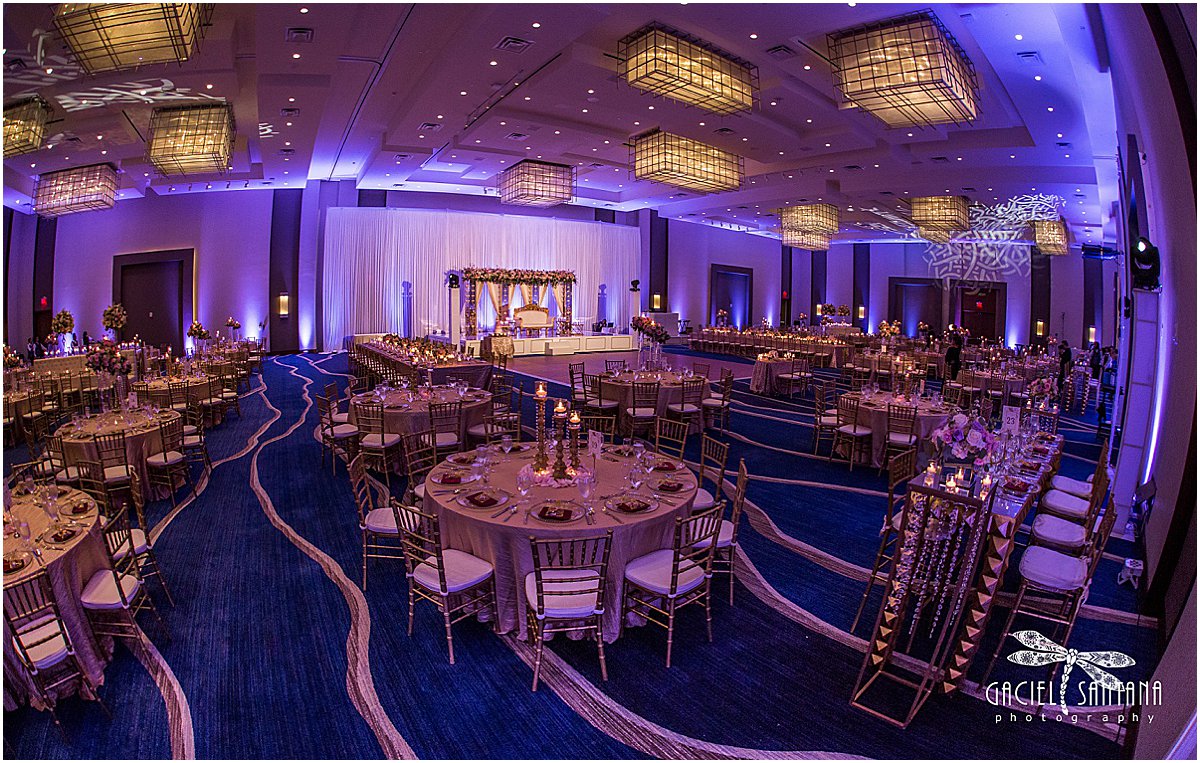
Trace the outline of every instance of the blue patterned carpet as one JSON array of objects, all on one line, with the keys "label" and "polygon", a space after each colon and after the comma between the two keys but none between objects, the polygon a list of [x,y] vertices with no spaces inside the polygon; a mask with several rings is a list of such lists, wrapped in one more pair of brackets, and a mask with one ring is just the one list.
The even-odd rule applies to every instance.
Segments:
[{"label": "blue patterned carpet", "polygon": [[[146,628],[172,678],[120,645],[107,669],[103,695],[115,714],[111,722],[94,704],[73,698],[60,704],[66,743],[46,715],[27,708],[5,713],[4,738],[7,756],[25,758],[378,758],[383,757],[474,758],[792,757],[816,753],[889,758],[1119,758],[1119,744],[1091,730],[1057,723],[997,723],[997,709],[972,695],[935,696],[906,731],[897,729],[848,706],[850,691],[863,658],[861,643],[847,635],[866,575],[875,553],[886,485],[876,473],[799,455],[812,452],[805,405],[752,395],[744,381],[736,384],[729,465],[744,457],[753,478],[740,542],[753,569],[741,568],[735,606],[716,596],[713,645],[706,642],[702,613],[684,612],[677,630],[675,666],[663,668],[665,636],[659,629],[631,628],[608,651],[610,681],[601,683],[593,644],[557,639],[548,647],[547,686],[530,693],[526,647],[471,620],[455,626],[457,665],[447,664],[440,617],[429,607],[419,607],[413,637],[406,636],[407,600],[401,565],[373,561],[367,593],[359,591],[360,550],[357,518],[344,468],[333,479],[313,435],[318,420],[314,397],[330,381],[346,385],[344,354],[269,358],[256,391],[242,399],[242,412],[209,434],[215,469],[197,500],[172,513],[168,501],[149,506],[158,556],[169,577],[177,607],[160,606],[174,636],[169,642],[150,624]],[[1157,660],[1153,629],[1130,618],[1138,603],[1132,590],[1114,585],[1119,562],[1106,560],[1071,643],[1078,648],[1119,648],[1138,659],[1129,680],[1150,675]],[[1090,473],[1097,453],[1093,420],[1067,423],[1070,441],[1062,470],[1077,476]],[[21,460],[21,447],[5,451],[6,466]],[[1022,677],[1001,664],[995,679]],[[1129,549],[1114,539],[1110,548],[1117,556]]]}]

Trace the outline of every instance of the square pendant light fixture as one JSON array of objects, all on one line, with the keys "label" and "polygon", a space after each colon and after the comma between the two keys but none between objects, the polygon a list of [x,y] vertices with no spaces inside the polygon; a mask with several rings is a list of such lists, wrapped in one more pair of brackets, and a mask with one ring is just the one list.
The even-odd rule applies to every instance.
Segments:
[{"label": "square pendant light fixture", "polygon": [[918,226],[917,231],[918,237],[930,243],[939,244],[949,244],[951,239],[951,231]]},{"label": "square pendant light fixture", "polygon": [[911,215],[913,222],[922,230],[948,233],[954,231],[966,231],[969,227],[969,200],[964,196],[935,196],[931,197],[915,197],[910,199]]},{"label": "square pendant light fixture", "polygon": [[1031,224],[1036,245],[1043,254],[1055,256],[1064,256],[1068,254],[1069,248],[1069,240],[1067,228],[1061,219],[1053,220],[1033,220]]},{"label": "square pendant light fixture", "polygon": [[110,164],[96,164],[43,174],[38,178],[34,193],[33,209],[36,214],[49,218],[76,212],[108,209],[114,207],[117,184],[116,169]]},{"label": "square pendant light fixture", "polygon": [[500,201],[506,204],[541,207],[547,207],[571,201],[575,190],[575,168],[571,166],[526,159],[502,171],[499,176],[499,187]]},{"label": "square pendant light fixture", "polygon": [[164,176],[180,176],[217,173],[222,174],[228,171],[234,145],[235,129],[232,108],[228,103],[207,105],[155,108],[151,116],[146,159]]},{"label": "square pendant light fixture", "polygon": [[41,148],[44,139],[46,126],[51,115],[51,109],[45,101],[37,96],[29,98],[5,107],[3,114],[3,157],[9,157],[32,152]]},{"label": "square pendant light fixture", "polygon": [[955,39],[931,11],[921,11],[833,33],[828,36],[829,58],[832,64],[836,88],[847,103],[869,112],[891,127],[930,126],[940,124],[969,124],[978,117],[979,89],[973,65]]},{"label": "square pendant light fixture", "polygon": [[781,241],[783,245],[813,251],[825,251],[831,246],[831,235],[804,231],[794,231],[782,230],[781,235]]},{"label": "square pendant light fixture", "polygon": [[813,250],[821,250],[828,249],[832,235],[839,231],[839,211],[836,206],[829,204],[810,204],[785,207],[780,209],[781,238],[784,245]]},{"label": "square pendant light fixture", "polygon": [[743,158],[714,146],[674,134],[661,131],[653,131],[633,139],[632,156],[635,177],[698,191],[713,192],[736,190],[740,188],[744,179]]},{"label": "square pendant light fixture", "polygon": [[758,87],[757,68],[699,39],[657,23],[652,23],[621,39],[618,44],[618,70],[619,80],[637,89],[701,108],[716,114],[729,115],[753,108]]},{"label": "square pendant light fixture", "polygon": [[116,71],[163,63],[181,63],[194,55],[203,36],[203,27],[209,23],[215,5],[206,3],[98,3],[64,3],[57,6],[54,13],[54,26],[81,66],[88,74]]}]

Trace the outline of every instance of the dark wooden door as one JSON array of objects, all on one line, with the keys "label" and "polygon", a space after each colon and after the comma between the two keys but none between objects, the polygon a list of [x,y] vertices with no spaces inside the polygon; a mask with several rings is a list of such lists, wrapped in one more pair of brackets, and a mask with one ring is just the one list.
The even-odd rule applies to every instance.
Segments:
[{"label": "dark wooden door", "polygon": [[183,347],[182,306],[182,271],[180,261],[163,261],[124,265],[121,269],[120,276],[122,302],[128,313],[128,321],[119,338],[131,339],[136,335],[150,345],[161,347],[169,346],[178,354]]},{"label": "dark wooden door", "polygon": [[730,325],[740,328],[748,328],[752,320],[753,286],[753,270],[736,266],[710,265],[709,315],[709,325],[716,325],[719,310],[727,311]]},{"label": "dark wooden door", "polygon": [[976,288],[963,288],[960,293],[962,324],[970,333],[974,337],[995,337],[999,335],[997,323],[997,311],[998,295],[996,289],[989,287],[978,287]]}]

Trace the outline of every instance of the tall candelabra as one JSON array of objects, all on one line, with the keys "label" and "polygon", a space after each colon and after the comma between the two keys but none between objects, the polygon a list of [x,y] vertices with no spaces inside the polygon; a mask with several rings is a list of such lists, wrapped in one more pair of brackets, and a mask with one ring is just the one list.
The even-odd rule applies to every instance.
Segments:
[{"label": "tall candelabra", "polygon": [[546,430],[545,423],[547,396],[546,382],[538,381],[535,394],[536,414],[535,413],[536,426],[537,449],[533,464],[534,472],[543,473],[548,467],[548,459],[546,451]]},{"label": "tall candelabra", "polygon": [[555,459],[552,473],[555,480],[564,480],[570,477],[564,458],[565,443],[567,435],[566,427],[568,415],[564,401],[560,399],[554,410],[554,425],[556,438]]},{"label": "tall candelabra", "polygon": [[572,411],[567,426],[570,432],[570,464],[571,468],[577,471],[580,467],[579,452],[579,445],[581,426],[581,420],[578,411]]}]

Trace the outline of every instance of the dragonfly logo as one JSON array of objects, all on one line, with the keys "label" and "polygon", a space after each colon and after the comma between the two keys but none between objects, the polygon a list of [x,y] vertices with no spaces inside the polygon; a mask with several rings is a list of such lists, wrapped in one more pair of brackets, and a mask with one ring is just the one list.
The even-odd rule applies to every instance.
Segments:
[{"label": "dragonfly logo", "polygon": [[1128,686],[1104,668],[1125,668],[1136,664],[1132,658],[1120,652],[1110,651],[1082,652],[1062,646],[1035,631],[1019,631],[1010,635],[1027,648],[1013,652],[1006,658],[1013,663],[1029,667],[1037,667],[1060,663],[1064,664],[1059,691],[1059,707],[1065,715],[1068,711],[1066,702],[1069,678],[1075,667],[1079,668],[1104,690],[1120,694]]}]

